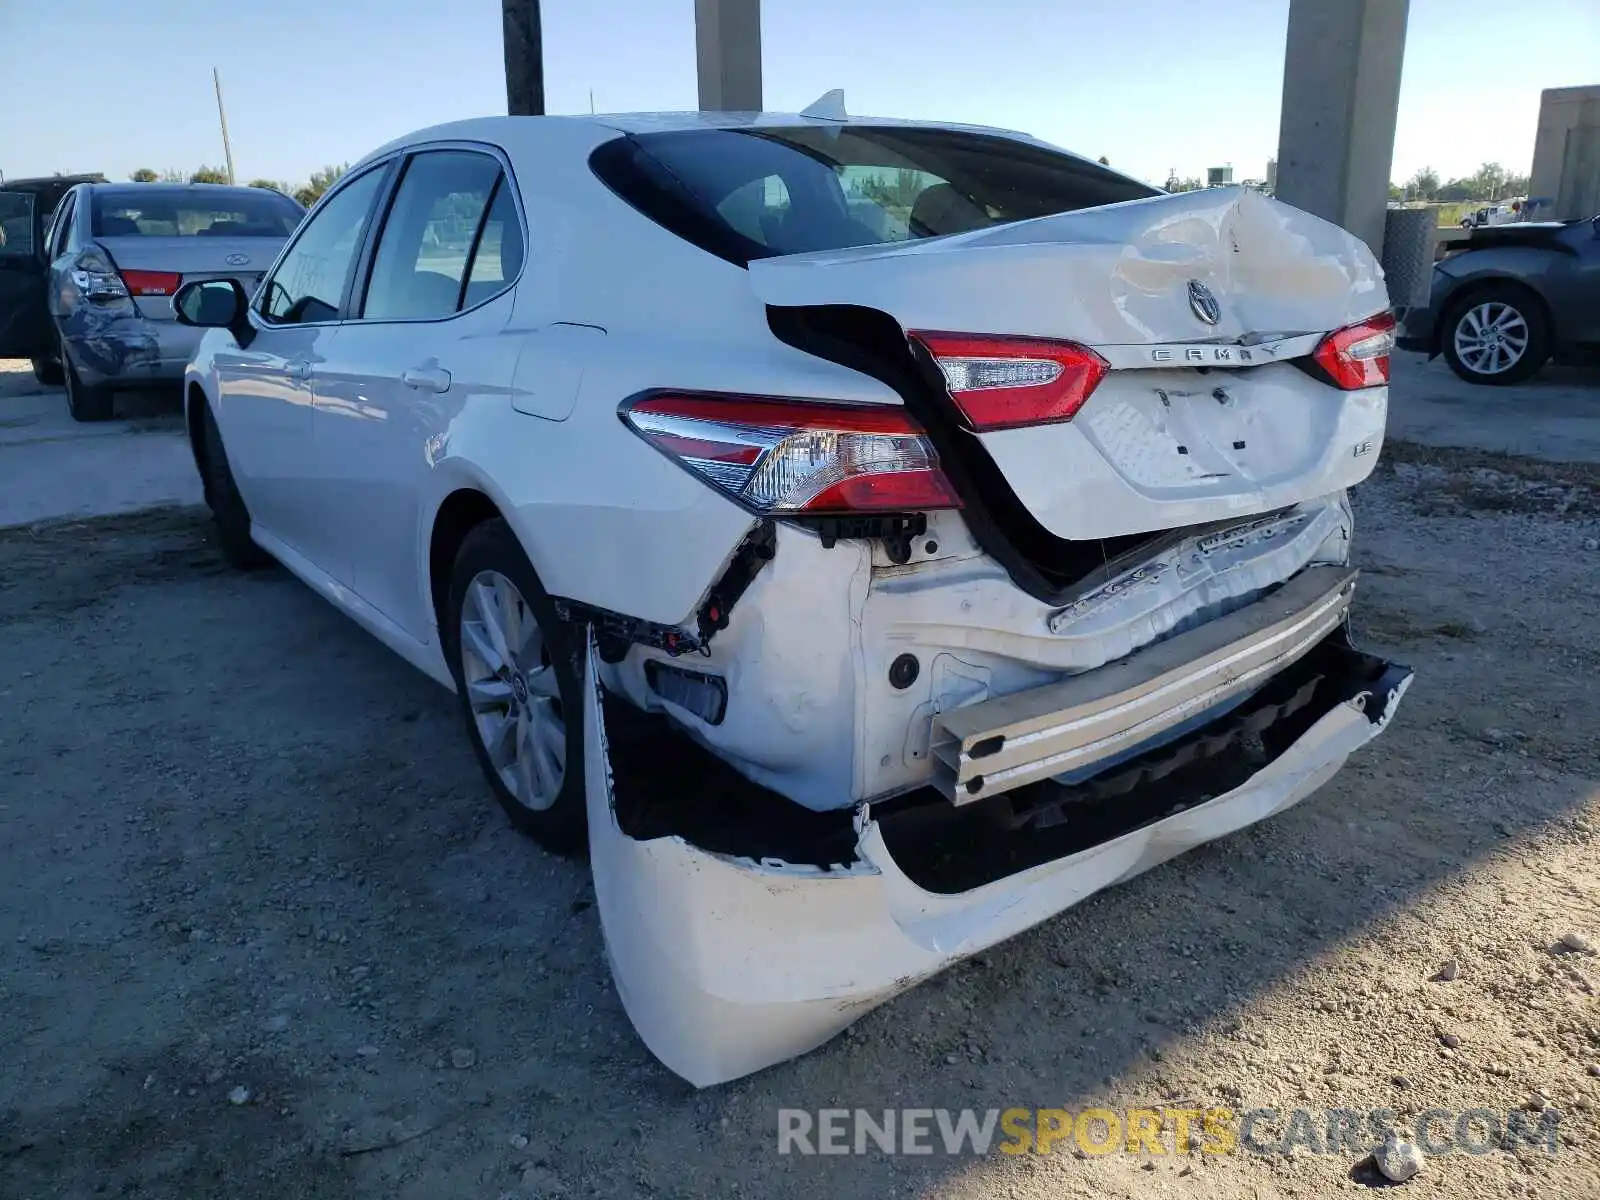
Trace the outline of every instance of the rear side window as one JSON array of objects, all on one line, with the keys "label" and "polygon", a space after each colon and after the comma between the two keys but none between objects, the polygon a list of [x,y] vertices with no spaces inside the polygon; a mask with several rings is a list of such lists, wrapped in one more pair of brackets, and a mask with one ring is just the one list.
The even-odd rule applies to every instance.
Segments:
[{"label": "rear side window", "polygon": [[[498,161],[487,154],[454,150],[421,152],[411,158],[391,206],[376,249],[361,316],[370,320],[419,320],[443,318],[504,289],[509,279],[500,260],[505,243],[508,210],[520,244],[520,227]],[[483,245],[490,225],[494,225],[492,248]]]},{"label": "rear side window", "polygon": [[305,211],[289,197],[262,189],[230,189],[207,184],[178,190],[145,185],[133,188],[93,191],[91,217],[94,237],[287,237],[298,225]]},{"label": "rear side window", "polygon": [[957,130],[853,125],[842,128],[782,127],[677,131],[621,137],[603,145],[591,156],[591,167],[603,182],[648,217],[701,248],[740,265],[759,258],[944,235],[1154,195],[1157,191],[1086,160],[1010,138]]}]

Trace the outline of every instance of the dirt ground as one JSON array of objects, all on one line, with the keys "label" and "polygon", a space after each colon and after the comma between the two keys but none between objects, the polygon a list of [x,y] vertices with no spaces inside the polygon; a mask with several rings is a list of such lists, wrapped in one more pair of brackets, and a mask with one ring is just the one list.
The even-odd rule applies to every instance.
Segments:
[{"label": "dirt ground", "polygon": [[1416,666],[1418,677],[1390,730],[1331,784],[1290,812],[1112,890],[893,1002],[817,1053],[728,1086],[697,1093],[662,1069],[635,1038],[609,982],[585,867],[548,857],[509,830],[482,785],[449,697],[280,571],[235,577],[213,551],[201,513],[186,509],[0,532],[0,1197],[864,1197],[1319,1197],[1377,1186],[1357,1154],[1142,1155],[933,1157],[777,1155],[779,1108],[1194,1106],[1423,1110],[1516,1109],[1538,1090],[1560,1114],[1559,1145],[1437,1155],[1405,1189],[1428,1197],[1600,1197],[1600,960],[1558,942],[1600,936],[1600,471],[1395,446],[1358,496],[1359,640]]}]

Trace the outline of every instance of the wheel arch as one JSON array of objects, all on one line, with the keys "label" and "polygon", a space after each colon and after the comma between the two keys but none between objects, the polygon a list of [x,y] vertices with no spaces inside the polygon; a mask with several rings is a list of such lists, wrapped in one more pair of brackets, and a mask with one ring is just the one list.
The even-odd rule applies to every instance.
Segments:
[{"label": "wheel arch", "polygon": [[462,484],[444,496],[434,513],[427,542],[427,583],[433,623],[441,638],[440,645],[444,645],[443,619],[447,601],[451,572],[460,547],[472,530],[488,521],[507,518],[500,506],[486,491],[470,484]]},{"label": "wheel arch", "polygon": [[208,400],[201,384],[191,377],[186,382],[185,388],[184,411],[186,431],[191,452],[204,489],[208,506],[211,502],[206,464],[202,421]]}]

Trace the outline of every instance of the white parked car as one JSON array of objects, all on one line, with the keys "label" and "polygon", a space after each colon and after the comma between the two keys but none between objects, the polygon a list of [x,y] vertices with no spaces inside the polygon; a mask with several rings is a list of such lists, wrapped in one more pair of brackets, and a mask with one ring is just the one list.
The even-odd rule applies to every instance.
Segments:
[{"label": "white parked car", "polygon": [[490,787],[515,824],[556,849],[588,847],[608,953],[626,1010],[651,1050],[696,1085],[724,1081],[810,1049],[916,982],[1170,856],[1273,814],[1309,794],[1390,721],[1411,673],[1351,646],[1350,488],[1372,471],[1384,434],[1392,324],[1379,268],[1363,244],[1332,225],[1240,187],[1167,195],[1028,137],[994,130],[881,120],[692,115],[481,119],[425,130],[383,148],[350,171],[307,217],[251,301],[231,280],[188,285],[176,301],[182,320],[211,327],[187,375],[188,424],[224,554],[239,566],[274,557],[405,658],[456,693]]}]

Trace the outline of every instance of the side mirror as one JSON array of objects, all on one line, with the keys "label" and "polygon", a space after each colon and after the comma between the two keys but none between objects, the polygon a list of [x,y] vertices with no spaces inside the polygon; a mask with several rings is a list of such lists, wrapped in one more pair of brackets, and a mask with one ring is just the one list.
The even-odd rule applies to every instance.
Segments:
[{"label": "side mirror", "polygon": [[190,281],[179,288],[173,299],[174,314],[181,325],[208,328],[228,328],[242,347],[252,339],[254,331],[247,318],[249,298],[235,279]]}]

